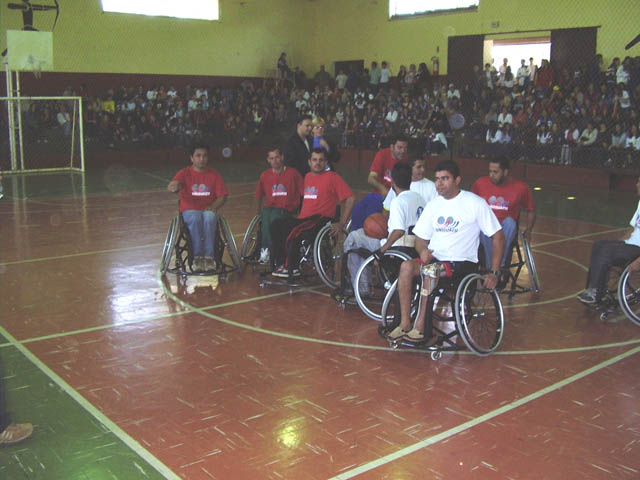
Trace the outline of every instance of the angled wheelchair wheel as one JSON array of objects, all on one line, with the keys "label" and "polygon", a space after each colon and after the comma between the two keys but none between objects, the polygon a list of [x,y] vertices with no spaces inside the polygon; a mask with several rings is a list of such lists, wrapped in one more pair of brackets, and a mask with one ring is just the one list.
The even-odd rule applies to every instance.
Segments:
[{"label": "angled wheelchair wheel", "polygon": [[242,267],[242,261],[236,245],[235,239],[228,223],[226,219],[222,215],[218,215],[218,223],[220,235],[223,242],[226,250],[228,253],[234,267],[238,269]]},{"label": "angled wheelchair wheel", "polygon": [[163,246],[160,269],[162,275],[166,274],[169,269],[174,250],[180,231],[180,216],[176,215],[172,220],[172,221]]},{"label": "angled wheelchair wheel", "polygon": [[541,285],[531,247],[529,240],[523,235],[521,235],[521,240],[524,253],[525,259],[531,282],[531,285],[537,295],[541,290]]},{"label": "angled wheelchair wheel", "polygon": [[620,277],[618,284],[618,301],[623,312],[634,324],[640,326],[640,273],[636,272],[631,272],[627,266]]},{"label": "angled wheelchair wheel", "polygon": [[[385,331],[390,331],[400,324],[400,304],[399,295],[397,289],[398,280],[396,278],[392,283],[383,300],[380,316],[381,328]],[[413,287],[411,301],[410,314],[411,322],[414,322],[420,307],[420,292],[422,283],[418,276],[413,283]]]},{"label": "angled wheelchair wheel", "polygon": [[315,239],[313,250],[313,259],[316,270],[322,281],[325,285],[332,289],[337,288],[340,282],[340,272],[342,252],[342,246],[338,240],[338,236],[331,236],[331,223],[329,223],[320,230]]},{"label": "angled wheelchair wheel", "polygon": [[458,331],[465,344],[471,351],[480,356],[487,356],[496,349],[501,342],[504,330],[504,318],[503,309],[498,295],[495,290],[488,290],[483,285],[483,276],[474,273],[466,276],[460,283],[456,292],[455,307],[455,318]]},{"label": "angled wheelchair wheel", "polygon": [[251,221],[244,235],[241,248],[240,254],[242,261],[257,261],[260,251],[260,234],[262,226],[261,215],[256,215]]},{"label": "angled wheelchair wheel", "polygon": [[363,313],[373,320],[382,321],[382,306],[386,295],[393,283],[397,278],[400,268],[401,262],[412,259],[407,253],[391,249],[385,252],[383,262],[377,261],[373,255],[369,256],[364,262],[356,274],[354,282],[354,295],[357,303]]}]

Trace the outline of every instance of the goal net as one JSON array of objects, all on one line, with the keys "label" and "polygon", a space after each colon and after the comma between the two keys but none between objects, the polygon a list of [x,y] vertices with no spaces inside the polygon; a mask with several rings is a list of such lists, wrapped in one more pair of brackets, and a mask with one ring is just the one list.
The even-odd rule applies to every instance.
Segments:
[{"label": "goal net", "polygon": [[81,97],[60,96],[53,97],[0,97],[0,172],[23,172],[84,171],[84,130]]}]

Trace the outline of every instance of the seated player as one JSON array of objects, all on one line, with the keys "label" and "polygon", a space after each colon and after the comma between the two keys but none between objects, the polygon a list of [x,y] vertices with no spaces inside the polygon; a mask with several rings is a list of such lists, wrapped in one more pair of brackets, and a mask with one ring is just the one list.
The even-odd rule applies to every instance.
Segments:
[{"label": "seated player", "polygon": [[420,342],[425,339],[424,326],[427,302],[423,301],[414,325],[411,329],[410,309],[413,278],[420,274],[422,265],[437,262],[448,262],[453,270],[453,278],[458,281],[468,274],[477,271],[477,257],[480,231],[492,238],[493,247],[492,270],[484,277],[484,286],[490,290],[496,287],[498,270],[504,247],[504,235],[497,219],[485,201],[471,192],[460,190],[459,186],[461,179],[457,164],[450,160],[444,160],[435,167],[435,184],[439,195],[426,206],[413,230],[416,237],[416,248],[419,258],[402,263],[398,280],[398,289],[401,313],[401,323],[388,335],[390,339],[398,339],[402,337],[409,341]]},{"label": "seated player", "polygon": [[272,222],[276,219],[282,217],[292,218],[299,208],[302,191],[303,179],[297,169],[284,166],[284,160],[280,147],[274,147],[268,151],[267,160],[271,168],[261,174],[256,190],[255,195],[258,201],[258,215],[261,215],[261,249],[259,263],[264,264],[269,263],[269,258],[271,246],[271,239],[270,230]]},{"label": "seated player", "polygon": [[[408,163],[411,168],[411,183],[409,189],[421,195],[425,202],[425,204],[430,202],[437,194],[434,182],[424,177],[424,171],[425,161],[421,158],[411,158]],[[391,202],[396,196],[395,190],[391,188],[384,200],[383,205],[384,208],[383,213],[388,214]]]},{"label": "seated player", "polygon": [[306,174],[304,180],[302,208],[297,218],[279,218],[273,221],[271,228],[272,250],[272,256],[271,261],[274,266],[273,276],[286,277],[300,275],[298,268],[299,258],[299,247],[302,234],[318,231],[335,216],[337,204],[341,203],[341,216],[339,222],[332,225],[331,235],[335,235],[344,229],[352,210],[354,201],[351,189],[338,174],[332,171],[326,170],[328,163],[326,152],[323,148],[313,149],[309,161],[310,172]]},{"label": "seated player", "polygon": [[396,162],[405,161],[408,147],[408,139],[403,136],[395,136],[392,139],[389,147],[381,150],[377,153],[370,168],[367,181],[374,188],[374,192],[367,195],[355,205],[352,217],[352,230],[362,229],[364,221],[370,214],[383,211],[382,203],[389,191],[391,184],[391,171]]},{"label": "seated player", "polygon": [[178,172],[168,186],[169,191],[175,193],[180,192],[180,212],[192,238],[194,261],[194,270],[198,271],[215,269],[214,248],[217,226],[217,211],[225,204],[228,194],[227,189],[221,176],[215,169],[207,167],[209,146],[196,142],[191,148],[191,166],[184,168]]},{"label": "seated player", "polygon": [[[388,238],[378,239],[367,236],[363,228],[350,232],[344,243],[344,252],[362,247],[370,251],[377,251],[382,254],[392,247],[402,246],[407,247],[415,247],[415,237],[410,230],[416,223],[426,204],[422,196],[409,188],[411,184],[411,167],[405,163],[397,163],[393,168],[391,173],[392,179],[391,187],[394,192],[394,198],[390,203],[388,225]],[[354,290],[358,287],[355,283],[356,274],[365,259],[357,254],[350,254],[347,263]],[[367,292],[369,279],[365,278],[359,287],[363,290]]]},{"label": "seated player", "polygon": [[[505,238],[505,250],[499,266],[503,269],[509,266],[510,260],[509,256],[511,252],[510,246],[514,243],[518,230],[518,225],[521,209],[524,213],[525,219],[520,222],[524,235],[529,236],[536,220],[533,197],[529,186],[525,183],[510,177],[509,160],[503,157],[499,157],[489,162],[489,176],[478,178],[470,190],[477,195],[485,199],[501,224]],[[492,240],[481,232],[480,239],[485,254],[484,265],[490,265],[492,254]],[[507,275],[502,275],[501,284],[508,279]]]},{"label": "seated player", "polygon": [[[578,300],[586,304],[596,304],[601,302],[606,292],[608,276],[612,265],[625,266],[640,257],[640,201],[630,223],[633,229],[629,237],[624,240],[597,240],[592,247],[586,289],[577,295]],[[640,176],[636,184],[637,193],[640,197]],[[634,262],[632,269],[639,265]]]}]

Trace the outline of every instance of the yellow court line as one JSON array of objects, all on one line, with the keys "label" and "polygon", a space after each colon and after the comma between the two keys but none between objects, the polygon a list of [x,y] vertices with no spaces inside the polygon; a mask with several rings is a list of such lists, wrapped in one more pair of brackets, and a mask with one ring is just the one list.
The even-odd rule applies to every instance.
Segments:
[{"label": "yellow court line", "polygon": [[532,245],[532,249],[533,248],[566,242],[603,234],[617,232],[626,230],[630,227],[620,227],[618,228],[608,230],[581,235],[577,236],[569,237],[557,240],[553,240]]}]

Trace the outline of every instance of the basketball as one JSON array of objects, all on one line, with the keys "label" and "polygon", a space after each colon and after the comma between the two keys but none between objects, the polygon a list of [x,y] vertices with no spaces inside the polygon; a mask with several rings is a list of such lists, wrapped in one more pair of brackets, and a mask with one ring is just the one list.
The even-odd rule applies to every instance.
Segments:
[{"label": "basketball", "polygon": [[375,213],[370,215],[366,218],[363,226],[365,234],[369,237],[378,239],[382,239],[387,237],[387,218],[381,213]]}]

